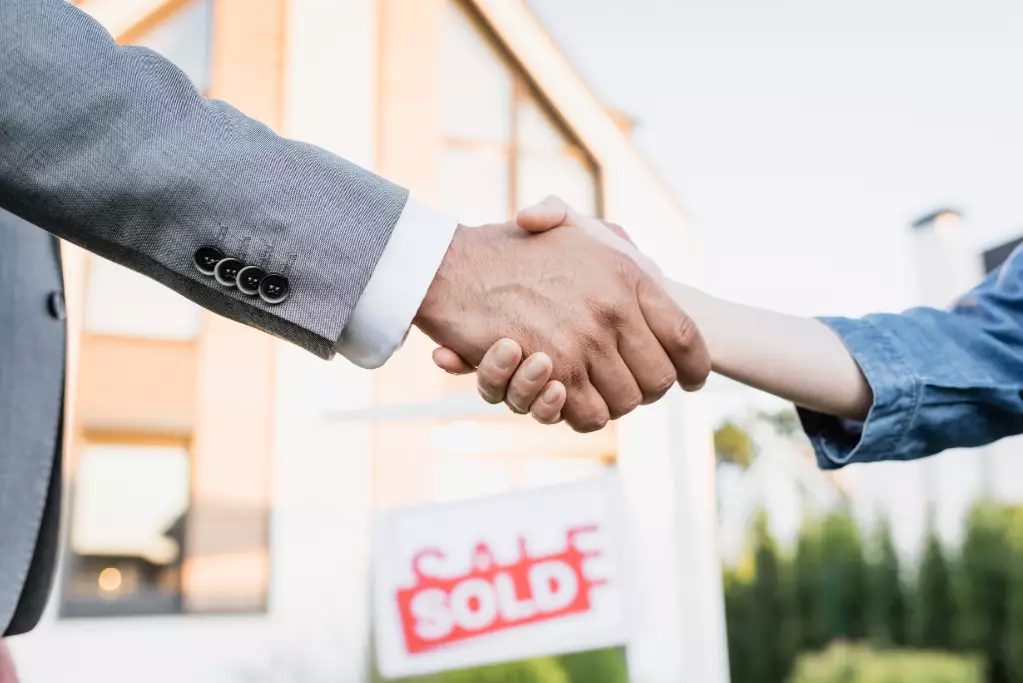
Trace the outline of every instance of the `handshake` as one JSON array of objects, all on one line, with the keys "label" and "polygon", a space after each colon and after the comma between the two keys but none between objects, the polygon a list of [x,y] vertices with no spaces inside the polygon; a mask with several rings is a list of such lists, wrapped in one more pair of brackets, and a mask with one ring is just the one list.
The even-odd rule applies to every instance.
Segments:
[{"label": "handshake", "polygon": [[477,371],[480,394],[490,403],[505,402],[515,413],[531,413],[540,423],[550,424],[564,420],[576,431],[589,432],[663,396],[677,380],[686,391],[701,388],[711,369],[710,355],[696,325],[663,288],[659,268],[635,248],[620,227],[577,214],[562,201],[553,197],[520,213],[516,222],[459,229],[413,323],[442,347],[433,352],[435,364],[456,375]]}]

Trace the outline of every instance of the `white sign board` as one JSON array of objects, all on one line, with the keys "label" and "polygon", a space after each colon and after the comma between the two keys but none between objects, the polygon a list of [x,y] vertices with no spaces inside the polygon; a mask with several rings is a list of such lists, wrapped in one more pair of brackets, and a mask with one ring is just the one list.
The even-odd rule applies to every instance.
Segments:
[{"label": "white sign board", "polygon": [[581,482],[441,505],[431,505],[381,513],[376,520],[374,540],[374,611],[379,671],[386,677],[403,677],[511,660],[625,644],[627,637],[627,596],[622,537],[623,509],[617,478],[608,474]]}]

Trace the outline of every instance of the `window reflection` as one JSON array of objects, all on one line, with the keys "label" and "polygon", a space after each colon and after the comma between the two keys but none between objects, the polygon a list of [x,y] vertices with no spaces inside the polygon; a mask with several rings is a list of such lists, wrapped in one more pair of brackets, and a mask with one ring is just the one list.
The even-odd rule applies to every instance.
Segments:
[{"label": "window reflection", "polygon": [[569,145],[555,124],[533,99],[524,94],[517,102],[516,125],[517,138],[516,144],[521,153],[527,153],[553,155],[558,155],[566,151]]},{"label": "window reflection", "polygon": [[441,74],[442,128],[446,144],[441,168],[444,206],[466,224],[491,223],[507,219],[519,209],[536,202],[550,194],[560,195],[578,210],[592,215],[599,212],[597,173],[589,157],[541,103],[523,75],[503,58],[481,27],[477,26],[458,2],[447,3],[442,44]]},{"label": "window reflection", "polygon": [[517,171],[517,209],[524,208],[540,201],[550,194],[559,196],[575,209],[583,214],[592,215],[597,213],[596,189],[592,181],[592,172],[583,160],[570,155],[554,156],[556,157],[523,155],[518,160]]},{"label": "window reflection", "polygon": [[94,443],[85,446],[76,459],[70,520],[69,550],[61,614],[67,617],[212,612],[248,612],[265,610],[269,577],[267,510],[263,503],[228,501],[199,494],[193,499],[191,480],[203,467],[193,467],[187,445]]},{"label": "window reflection", "polygon": [[119,336],[177,340],[193,339],[198,335],[202,322],[202,313],[199,307],[179,294],[155,281],[129,269],[97,256],[91,256],[89,264],[88,296],[85,317],[85,329],[91,332]]},{"label": "window reflection", "polygon": [[511,72],[456,3],[448,2],[444,18],[444,37],[441,43],[441,92],[443,133],[451,138],[506,144],[510,141],[513,82]]},{"label": "window reflection", "polygon": [[516,171],[516,210],[533,204],[552,194],[560,196],[574,208],[583,213],[592,215],[598,213],[595,176],[593,169],[581,148],[571,142],[554,121],[527,92],[523,91],[517,104],[516,133],[517,158]]},{"label": "window reflection", "polygon": [[503,221],[509,218],[510,192],[509,168],[507,158],[504,153],[483,149],[475,149],[450,146],[444,150],[442,161],[442,184],[444,201],[449,210],[456,211],[460,222],[470,226]]},{"label": "window reflection", "polygon": [[168,20],[162,23],[146,35],[137,44],[160,53],[184,72],[200,92],[208,92],[210,85],[210,75],[212,32],[212,0],[194,0]]},{"label": "window reflection", "polygon": [[189,499],[189,455],[183,446],[92,445],[83,449],[77,461],[71,516],[69,572],[63,613],[69,616],[115,613],[164,613],[181,611],[181,567],[184,544],[184,528]]}]

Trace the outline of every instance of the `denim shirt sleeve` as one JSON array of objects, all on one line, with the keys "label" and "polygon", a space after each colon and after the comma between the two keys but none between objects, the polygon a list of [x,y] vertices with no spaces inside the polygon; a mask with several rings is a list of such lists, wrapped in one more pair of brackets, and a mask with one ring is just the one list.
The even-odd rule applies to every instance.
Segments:
[{"label": "denim shirt sleeve", "polygon": [[821,319],[838,334],[859,365],[873,391],[873,402],[865,422],[851,422],[800,408],[798,412],[823,469],[836,469],[851,463],[918,459],[950,448],[979,446],[1023,431],[1023,255],[1018,249],[1005,265],[959,301],[951,311],[917,307],[900,314],[873,314],[860,319],[830,318]]}]

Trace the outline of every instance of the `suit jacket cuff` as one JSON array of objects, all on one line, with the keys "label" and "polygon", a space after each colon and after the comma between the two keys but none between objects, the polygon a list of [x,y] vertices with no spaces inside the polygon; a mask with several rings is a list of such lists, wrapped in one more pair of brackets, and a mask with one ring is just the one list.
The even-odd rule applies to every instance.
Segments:
[{"label": "suit jacket cuff", "polygon": [[384,364],[401,345],[446,253],[458,224],[455,219],[411,198],[407,202],[373,273],[334,349],[356,365],[370,370]]}]

